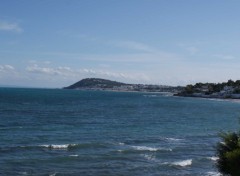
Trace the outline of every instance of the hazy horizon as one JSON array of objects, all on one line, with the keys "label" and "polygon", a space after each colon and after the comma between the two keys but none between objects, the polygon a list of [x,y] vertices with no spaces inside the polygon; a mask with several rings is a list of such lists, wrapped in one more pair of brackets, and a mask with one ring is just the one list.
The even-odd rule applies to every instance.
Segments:
[{"label": "hazy horizon", "polygon": [[21,87],[40,87],[59,88],[67,86],[85,78],[94,77],[129,83],[158,84],[163,85],[182,86],[199,82],[225,82],[230,79],[239,80],[240,71],[238,67],[240,63],[239,53],[240,39],[240,25],[238,21],[240,14],[240,1],[211,0],[193,1],[162,0],[158,1],[137,0],[127,1],[116,1],[106,0],[102,1],[54,0],[50,1],[44,0],[40,1],[16,0],[1,0],[0,7],[0,85],[5,85]]}]

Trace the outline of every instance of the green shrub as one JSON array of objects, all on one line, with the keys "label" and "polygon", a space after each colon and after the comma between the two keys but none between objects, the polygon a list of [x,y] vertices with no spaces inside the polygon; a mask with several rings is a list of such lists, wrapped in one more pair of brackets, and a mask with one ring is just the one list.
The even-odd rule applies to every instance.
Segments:
[{"label": "green shrub", "polygon": [[219,171],[223,174],[233,176],[240,176],[240,135],[236,133],[226,133],[221,135],[223,141],[218,144],[217,149],[217,154],[219,158],[217,161],[217,166]]}]

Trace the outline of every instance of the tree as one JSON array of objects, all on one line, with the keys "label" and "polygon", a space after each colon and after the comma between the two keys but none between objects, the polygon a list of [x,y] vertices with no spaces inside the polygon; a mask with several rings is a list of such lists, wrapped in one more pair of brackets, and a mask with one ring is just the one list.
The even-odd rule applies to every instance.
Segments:
[{"label": "tree", "polygon": [[225,133],[221,135],[221,137],[223,141],[219,143],[218,142],[217,150],[217,154],[219,158],[217,162],[217,167],[219,171],[223,174],[231,176],[240,176],[240,134],[234,132],[232,133]]},{"label": "tree", "polygon": [[190,84],[191,85],[187,85],[185,89],[185,92],[191,94],[189,93],[193,93],[193,90],[194,86]]},{"label": "tree", "polygon": [[230,79],[229,81],[228,79],[227,86],[234,86],[235,82],[234,81]]}]

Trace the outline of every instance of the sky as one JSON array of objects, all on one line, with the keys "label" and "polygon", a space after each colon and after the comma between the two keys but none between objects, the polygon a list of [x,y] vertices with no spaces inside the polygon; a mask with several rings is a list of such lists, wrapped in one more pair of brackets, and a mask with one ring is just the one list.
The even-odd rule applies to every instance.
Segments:
[{"label": "sky", "polygon": [[58,88],[65,87],[82,79],[91,77],[107,79],[129,83],[157,84],[174,86],[192,84],[199,82],[225,82],[230,79],[235,80],[240,79],[240,1],[235,0],[115,0],[22,0],[0,0],[0,85],[33,87]]}]

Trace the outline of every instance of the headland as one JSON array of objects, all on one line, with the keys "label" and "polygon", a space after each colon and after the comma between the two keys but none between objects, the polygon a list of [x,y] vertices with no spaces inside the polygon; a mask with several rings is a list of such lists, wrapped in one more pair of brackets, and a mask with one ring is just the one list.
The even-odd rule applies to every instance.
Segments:
[{"label": "headland", "polygon": [[183,87],[178,86],[178,87],[162,85],[158,85],[140,84],[130,84],[113,81],[105,79],[95,78],[85,78],[87,79],[83,79],[69,86],[64,88],[65,89],[85,90],[98,90],[126,92],[152,92],[156,93],[161,92],[166,92],[175,93],[173,94],[180,93],[182,90],[183,92]]}]

